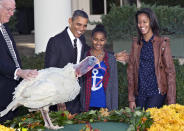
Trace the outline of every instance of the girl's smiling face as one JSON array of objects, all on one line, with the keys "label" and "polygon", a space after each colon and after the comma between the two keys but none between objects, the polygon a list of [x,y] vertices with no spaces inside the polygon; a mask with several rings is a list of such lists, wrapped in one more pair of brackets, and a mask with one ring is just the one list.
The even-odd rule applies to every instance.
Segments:
[{"label": "girl's smiling face", "polygon": [[150,20],[148,16],[146,14],[142,13],[143,14],[139,14],[138,17],[138,27],[140,31],[144,37],[148,36],[152,36],[153,34],[150,24]]},{"label": "girl's smiling face", "polygon": [[92,44],[93,48],[97,51],[100,51],[104,49],[104,45],[106,44],[106,38],[104,34],[105,33],[99,32],[97,32],[93,35],[92,40]]}]

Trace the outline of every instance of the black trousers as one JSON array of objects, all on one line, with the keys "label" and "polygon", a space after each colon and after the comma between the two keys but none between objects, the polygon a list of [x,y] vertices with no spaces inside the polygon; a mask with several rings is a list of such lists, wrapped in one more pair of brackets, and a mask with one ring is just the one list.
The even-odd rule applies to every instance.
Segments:
[{"label": "black trousers", "polygon": [[66,104],[66,108],[71,114],[80,113],[81,104],[80,103],[80,95],[81,94],[77,95],[77,97],[73,100],[69,102],[64,103]]},{"label": "black trousers", "polygon": [[137,96],[136,99],[136,105],[137,107],[141,107],[143,110],[143,107],[146,111],[147,108],[157,107],[158,108],[162,107],[165,101],[166,95],[156,94],[154,95],[153,95],[149,97],[141,97]]},{"label": "black trousers", "polygon": [[89,107],[89,110],[98,110],[99,111],[101,107]]}]

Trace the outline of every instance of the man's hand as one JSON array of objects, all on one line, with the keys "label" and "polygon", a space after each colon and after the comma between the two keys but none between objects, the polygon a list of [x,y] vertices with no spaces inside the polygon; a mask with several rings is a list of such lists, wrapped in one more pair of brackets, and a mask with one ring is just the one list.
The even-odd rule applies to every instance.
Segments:
[{"label": "man's hand", "polygon": [[129,57],[129,55],[126,51],[126,50],[119,52],[114,55],[117,61],[121,62],[122,63],[126,63],[128,61]]},{"label": "man's hand", "polygon": [[16,75],[24,79],[31,80],[29,79],[34,78],[38,75],[38,71],[35,69],[36,70],[25,69],[27,70],[18,69],[16,73]]}]

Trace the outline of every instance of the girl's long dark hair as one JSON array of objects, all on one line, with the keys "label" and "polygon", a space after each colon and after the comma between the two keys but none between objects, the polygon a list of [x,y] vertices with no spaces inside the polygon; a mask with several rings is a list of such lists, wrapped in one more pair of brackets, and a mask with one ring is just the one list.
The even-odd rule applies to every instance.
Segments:
[{"label": "girl's long dark hair", "polygon": [[135,18],[136,20],[136,25],[138,33],[138,43],[139,45],[142,37],[142,34],[138,27],[138,15],[142,14],[146,14],[150,20],[150,24],[152,31],[155,36],[159,36],[159,26],[156,15],[155,14],[150,8],[143,8],[139,10],[136,12]]}]

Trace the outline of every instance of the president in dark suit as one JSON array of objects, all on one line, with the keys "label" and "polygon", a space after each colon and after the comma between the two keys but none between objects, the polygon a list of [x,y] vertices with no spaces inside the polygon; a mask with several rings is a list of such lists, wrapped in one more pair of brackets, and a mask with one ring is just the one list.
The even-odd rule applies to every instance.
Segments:
[{"label": "president in dark suit", "polygon": [[[9,22],[10,17],[14,14],[15,6],[15,0],[0,0],[0,111],[4,110],[7,106],[12,100],[12,92],[13,94],[15,88],[20,81],[21,80],[20,78],[28,79],[31,77],[36,77],[36,76],[38,72],[35,70],[22,70],[21,68],[21,64],[20,60],[16,47],[15,42],[8,28],[5,23]],[[13,118],[16,112],[14,112],[10,111],[8,114],[3,117],[0,117],[0,124],[5,121]]]},{"label": "president in dark suit", "polygon": [[[85,38],[83,35],[86,30],[88,21],[88,16],[84,11],[80,10],[77,10],[73,13],[72,18],[69,18],[69,27],[66,27],[64,31],[60,33],[55,36],[50,38],[48,44],[47,44],[45,60],[45,66],[46,68],[51,67],[55,67],[62,68],[68,63],[78,63],[82,60],[84,56],[84,52],[89,48],[86,43]],[[65,103],[66,105],[66,109],[73,114],[74,113],[79,113],[80,111],[80,96],[78,95],[75,100]]]}]

